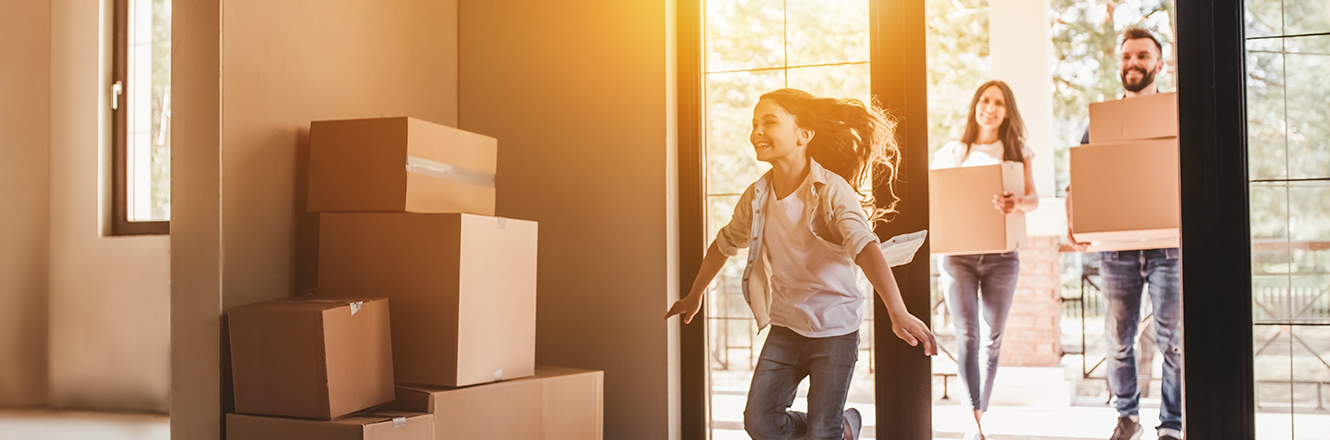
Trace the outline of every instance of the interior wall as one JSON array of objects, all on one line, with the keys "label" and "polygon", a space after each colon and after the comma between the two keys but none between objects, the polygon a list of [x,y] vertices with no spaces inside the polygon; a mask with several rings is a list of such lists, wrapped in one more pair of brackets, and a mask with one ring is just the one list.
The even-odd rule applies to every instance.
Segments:
[{"label": "interior wall", "polygon": [[4,160],[0,160],[0,225],[0,299],[5,306],[0,308],[0,407],[40,407],[47,402],[47,337],[48,199],[50,52],[50,5],[48,1],[4,0],[0,2],[0,132],[3,136]]},{"label": "interior wall", "polygon": [[169,399],[169,236],[109,236],[104,233],[109,202],[110,160],[108,77],[110,54],[102,50],[110,34],[110,2],[78,0],[51,0],[50,214],[49,327],[50,407],[89,410],[167,412]]},{"label": "interior wall", "polygon": [[317,250],[317,217],[304,213],[304,161],[310,120],[407,115],[455,127],[457,120],[457,0],[345,0],[333,2],[274,2],[259,0],[210,0],[176,4],[173,21],[175,105],[173,166],[180,170],[173,183],[172,292],[173,373],[172,434],[174,438],[219,439],[221,418],[230,401],[221,324],[224,309],[291,295],[314,287]]},{"label": "interior wall", "polygon": [[671,439],[679,437],[677,319],[662,321],[665,311],[678,295],[676,121],[674,1],[573,0],[560,2],[528,0],[464,1],[460,7],[460,128],[498,137],[497,214],[540,222],[537,321],[537,363],[605,370],[605,439]]}]

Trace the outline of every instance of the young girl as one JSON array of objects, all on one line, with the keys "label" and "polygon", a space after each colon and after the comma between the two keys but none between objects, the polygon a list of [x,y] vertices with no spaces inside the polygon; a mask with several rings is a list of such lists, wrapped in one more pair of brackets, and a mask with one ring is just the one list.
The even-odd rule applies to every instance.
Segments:
[{"label": "young girl", "polygon": [[[973,431],[966,434],[965,440],[984,440],[981,419],[987,409],[999,360],[999,352],[1006,320],[1013,298],[1019,271],[1019,259],[1016,251],[992,254],[943,256],[943,268],[955,280],[945,294],[946,304],[955,324],[958,349],[959,376],[968,389],[975,422]],[[993,197],[994,208],[1006,215],[1018,210],[1029,212],[1038,206],[1038,197],[1033,183],[1032,164],[1033,152],[1023,144],[1025,129],[1009,86],[1000,81],[990,81],[980,86],[973,96],[965,131],[960,141],[950,142],[937,152],[931,165],[932,169],[999,164],[1003,161],[1023,162],[1025,181],[1023,194],[1004,193]],[[980,331],[979,320],[981,315],[990,330],[980,354]]]},{"label": "young girl", "polygon": [[[750,140],[758,158],[773,167],[742,194],[732,218],[708,249],[690,293],[671,307],[665,318],[681,314],[687,324],[699,310],[705,290],[727,259],[748,246],[748,263],[743,276],[743,292],[761,329],[772,326],[753,374],[744,415],[745,429],[754,440],[806,439],[857,439],[861,421],[858,410],[843,410],[857,359],[864,293],[856,287],[855,265],[862,269],[887,306],[894,334],[913,346],[922,342],[926,355],[936,354],[933,336],[925,324],[907,312],[890,269],[878,245],[867,212],[873,212],[873,220],[894,210],[895,196],[886,209],[874,209],[873,198],[856,190],[879,174],[893,181],[899,159],[891,124],[881,110],[856,101],[820,98],[799,90],[783,89],[764,94],[755,108]],[[809,377],[808,414],[788,410],[802,378]]]}]

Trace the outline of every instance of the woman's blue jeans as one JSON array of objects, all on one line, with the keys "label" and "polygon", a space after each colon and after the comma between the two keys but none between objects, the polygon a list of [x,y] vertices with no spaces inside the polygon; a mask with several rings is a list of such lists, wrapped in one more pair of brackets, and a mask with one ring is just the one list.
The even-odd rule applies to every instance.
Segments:
[{"label": "woman's blue jeans", "polygon": [[[987,410],[998,366],[1005,325],[1012,303],[1019,274],[1019,258],[1016,251],[1009,253],[947,256],[943,257],[943,268],[955,280],[945,294],[946,304],[955,326],[958,346],[958,375],[969,391],[971,410]],[[987,337],[981,339],[980,317],[989,329]]]},{"label": "woman's blue jeans", "polygon": [[[857,331],[845,335],[822,338],[807,338],[785,327],[772,326],[754,371],[744,412],[744,427],[753,440],[774,440],[797,439],[822,440],[841,439],[843,434],[843,412],[858,355],[859,335]],[[805,377],[809,377],[808,414],[789,410],[795,398],[798,385]]]},{"label": "woman's blue jeans", "polygon": [[1099,253],[1104,296],[1106,301],[1105,332],[1108,345],[1107,364],[1107,375],[1110,391],[1115,397],[1114,406],[1121,416],[1138,415],[1140,398],[1137,375],[1137,363],[1134,346],[1141,318],[1143,290],[1147,290],[1152,303],[1157,345],[1164,358],[1161,392],[1160,428],[1181,430],[1181,393],[1180,370],[1182,358],[1180,320],[1181,314],[1181,290],[1179,248],[1161,249],[1105,252]]}]

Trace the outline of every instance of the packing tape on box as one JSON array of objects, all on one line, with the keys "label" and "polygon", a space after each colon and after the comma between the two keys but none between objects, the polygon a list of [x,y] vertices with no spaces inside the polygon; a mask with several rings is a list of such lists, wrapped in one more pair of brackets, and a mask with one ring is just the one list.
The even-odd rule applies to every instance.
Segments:
[{"label": "packing tape on box", "polygon": [[494,371],[494,380],[497,381],[502,381],[503,379],[502,369],[499,369]]},{"label": "packing tape on box", "polygon": [[363,301],[355,301],[350,303],[351,314],[354,315],[360,311],[363,305]]},{"label": "packing tape on box", "polygon": [[497,218],[497,222],[499,230],[500,229],[505,229],[506,227],[506,219],[504,218]]},{"label": "packing tape on box", "polygon": [[495,174],[455,166],[414,156],[407,156],[405,168],[407,172],[468,184],[493,188],[495,184]]},{"label": "packing tape on box", "polygon": [[392,419],[394,428],[401,428],[406,426],[407,421],[406,417],[393,417]]}]

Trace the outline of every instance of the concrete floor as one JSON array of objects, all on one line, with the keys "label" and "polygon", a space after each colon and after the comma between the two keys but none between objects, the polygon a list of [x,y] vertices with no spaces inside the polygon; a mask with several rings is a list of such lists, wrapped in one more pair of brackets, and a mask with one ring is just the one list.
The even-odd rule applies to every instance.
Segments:
[{"label": "concrete floor", "polygon": [[166,440],[170,439],[169,417],[164,415],[127,414],[37,410],[2,410],[0,414],[0,440],[26,440],[33,439],[56,440]]}]

